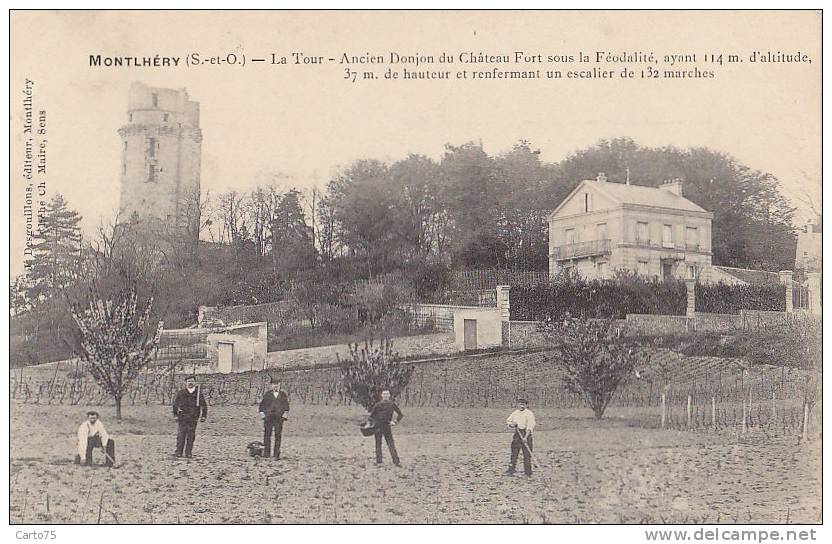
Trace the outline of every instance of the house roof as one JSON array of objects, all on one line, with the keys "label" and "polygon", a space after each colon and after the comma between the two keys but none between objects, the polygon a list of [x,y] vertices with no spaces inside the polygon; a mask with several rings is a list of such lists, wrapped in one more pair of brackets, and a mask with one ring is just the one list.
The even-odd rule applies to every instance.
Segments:
[{"label": "house roof", "polygon": [[560,204],[548,215],[548,219],[553,219],[558,213],[578,192],[587,187],[591,187],[621,205],[631,204],[694,212],[712,214],[689,200],[666,189],[644,186],[594,180],[584,180],[578,184]]},{"label": "house roof", "polygon": [[629,204],[634,204],[701,212],[707,211],[691,201],[668,190],[659,188],[645,186],[593,180],[587,180],[582,182],[596,188],[622,203]]},{"label": "house roof", "polygon": [[713,268],[718,269],[719,271],[734,277],[747,284],[756,285],[777,284],[781,283],[780,277],[778,273],[774,272],[746,269],[715,265]]}]

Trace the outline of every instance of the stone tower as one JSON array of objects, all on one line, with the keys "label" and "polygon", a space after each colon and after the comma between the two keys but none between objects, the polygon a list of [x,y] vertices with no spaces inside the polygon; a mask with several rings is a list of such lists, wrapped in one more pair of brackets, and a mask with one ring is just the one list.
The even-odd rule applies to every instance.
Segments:
[{"label": "stone tower", "polygon": [[133,226],[149,228],[155,231],[187,236],[197,239],[199,234],[199,206],[202,133],[199,124],[199,103],[190,100],[186,90],[149,87],[139,82],[133,82],[129,90],[127,123],[118,130],[122,143],[120,213],[119,222]]}]

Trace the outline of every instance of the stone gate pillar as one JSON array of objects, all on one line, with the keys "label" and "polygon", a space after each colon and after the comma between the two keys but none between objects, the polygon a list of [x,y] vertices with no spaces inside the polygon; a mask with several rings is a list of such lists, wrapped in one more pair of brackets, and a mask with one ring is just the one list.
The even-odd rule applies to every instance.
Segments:
[{"label": "stone gate pillar", "polygon": [[793,272],[788,270],[779,272],[780,281],[785,285],[785,311],[788,315],[793,313]]},{"label": "stone gate pillar", "polygon": [[498,285],[496,288],[496,292],[497,308],[499,309],[502,326],[503,345],[505,346],[510,345],[510,285]]},{"label": "stone gate pillar", "polygon": [[818,272],[807,272],[808,280],[808,287],[809,309],[810,314],[815,315],[821,315],[822,312],[821,307],[821,274]]},{"label": "stone gate pillar", "polygon": [[686,291],[686,317],[694,317],[695,311],[695,288],[696,280],[692,278],[685,279]]}]

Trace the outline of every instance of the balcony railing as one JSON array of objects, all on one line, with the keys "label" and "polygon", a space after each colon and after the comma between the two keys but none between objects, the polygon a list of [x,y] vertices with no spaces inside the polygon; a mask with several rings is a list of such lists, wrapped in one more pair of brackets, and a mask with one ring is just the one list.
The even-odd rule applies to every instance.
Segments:
[{"label": "balcony railing", "polygon": [[597,240],[573,243],[558,247],[553,247],[552,256],[557,260],[564,260],[598,255],[609,254],[611,251],[611,243],[610,239]]},{"label": "balcony railing", "polygon": [[699,251],[704,249],[699,243],[684,243],[668,241],[653,241],[646,239],[641,239],[637,238],[631,242],[624,242],[625,244],[629,244],[640,247],[659,249],[672,249],[684,251]]}]

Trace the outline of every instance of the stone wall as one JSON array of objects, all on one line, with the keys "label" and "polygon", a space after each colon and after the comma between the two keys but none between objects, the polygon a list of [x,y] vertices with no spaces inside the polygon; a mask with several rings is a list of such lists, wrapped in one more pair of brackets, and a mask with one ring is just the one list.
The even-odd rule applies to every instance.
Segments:
[{"label": "stone wall", "polygon": [[[728,331],[769,326],[783,323],[791,318],[784,312],[743,310],[739,315],[730,314],[696,313],[693,317],[669,315],[635,314],[628,314],[625,320],[616,320],[616,324],[628,335],[651,335],[676,334],[697,331]],[[542,334],[538,333],[538,321],[510,321],[510,342],[507,347],[517,349],[541,346],[545,341]]]}]

